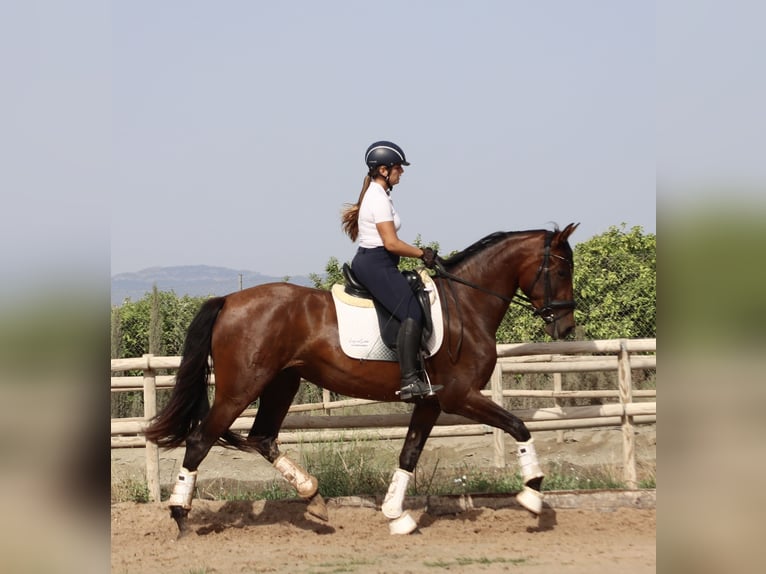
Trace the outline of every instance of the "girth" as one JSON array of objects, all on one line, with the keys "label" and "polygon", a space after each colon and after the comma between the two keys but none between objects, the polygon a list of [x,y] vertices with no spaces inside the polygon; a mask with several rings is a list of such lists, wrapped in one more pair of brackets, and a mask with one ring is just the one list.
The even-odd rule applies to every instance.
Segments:
[{"label": "girth", "polygon": [[[396,350],[396,342],[401,322],[387,310],[383,305],[379,303],[360,281],[355,276],[349,263],[343,263],[342,272],[345,283],[344,291],[351,296],[372,300],[375,308],[383,342],[389,349]],[[402,272],[414,294],[423,312],[423,333],[421,339],[421,345],[425,345],[433,330],[433,326],[430,305],[430,299],[420,275],[415,271],[406,270]]]}]

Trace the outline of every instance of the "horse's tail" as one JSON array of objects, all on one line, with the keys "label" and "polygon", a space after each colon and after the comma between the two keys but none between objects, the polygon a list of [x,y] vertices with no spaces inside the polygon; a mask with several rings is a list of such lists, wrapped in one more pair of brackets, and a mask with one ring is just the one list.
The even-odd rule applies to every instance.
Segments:
[{"label": "horse's tail", "polygon": [[[160,413],[154,417],[144,432],[146,440],[156,443],[159,447],[170,448],[181,446],[210,409],[208,394],[208,381],[211,370],[209,360],[211,348],[213,326],[225,302],[225,297],[216,297],[208,300],[204,303],[190,325],[185,339],[181,363],[176,375],[176,381],[170,400]],[[219,440],[219,442],[237,445],[243,440],[228,430]]]}]

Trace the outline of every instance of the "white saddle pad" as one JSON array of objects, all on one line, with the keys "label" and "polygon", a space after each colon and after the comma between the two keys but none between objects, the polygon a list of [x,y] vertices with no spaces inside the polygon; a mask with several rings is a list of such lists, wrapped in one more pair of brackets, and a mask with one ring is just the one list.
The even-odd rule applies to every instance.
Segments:
[{"label": "white saddle pad", "polygon": [[[370,360],[397,361],[397,355],[383,343],[375,308],[372,300],[352,296],[346,293],[342,284],[334,284],[331,290],[337,314],[341,347],[344,353],[353,358]],[[444,327],[441,306],[435,284],[431,278],[424,270],[420,274],[431,302],[431,311],[433,330],[426,344],[426,355],[430,356],[436,353],[442,344]]]}]

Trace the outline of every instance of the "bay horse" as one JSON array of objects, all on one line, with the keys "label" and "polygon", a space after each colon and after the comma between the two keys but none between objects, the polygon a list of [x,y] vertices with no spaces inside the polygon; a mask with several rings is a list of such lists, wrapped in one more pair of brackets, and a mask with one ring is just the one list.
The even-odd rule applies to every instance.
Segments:
[{"label": "bay horse", "polygon": [[[398,362],[351,359],[340,348],[337,313],[330,292],[284,282],[261,285],[207,300],[189,325],[174,388],[166,406],[145,429],[146,439],[166,449],[186,445],[183,462],[169,500],[170,511],[183,535],[191,506],[198,467],[214,444],[256,452],[273,464],[308,504],[308,512],[326,521],[328,515],[315,477],[278,450],[278,432],[303,379],[341,395],[395,403],[401,380]],[[518,503],[536,515],[542,510],[541,471],[530,433],[523,421],[480,393],[490,378],[497,361],[495,333],[519,289],[528,307],[545,322],[545,331],[554,339],[566,337],[574,328],[573,253],[567,239],[579,224],[570,224],[563,229],[496,232],[438,263],[434,278],[444,317],[444,344],[423,364],[429,381],[444,386],[433,396],[415,401],[408,430],[388,492],[381,508],[393,533],[410,533],[417,527],[402,507],[406,488],[433,427],[442,412],[456,414],[505,431],[515,439],[524,488],[517,495]],[[256,398],[261,400],[252,427],[246,437],[230,430],[232,423]],[[215,373],[215,392],[212,408],[207,398],[208,379],[211,371],[210,356]]]}]

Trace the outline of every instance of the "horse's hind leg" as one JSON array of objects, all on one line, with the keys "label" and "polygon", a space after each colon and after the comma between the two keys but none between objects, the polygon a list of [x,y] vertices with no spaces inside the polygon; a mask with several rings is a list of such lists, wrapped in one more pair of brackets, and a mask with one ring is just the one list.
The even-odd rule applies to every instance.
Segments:
[{"label": "horse's hind leg", "polygon": [[190,510],[199,465],[219,438],[224,434],[250,402],[245,399],[233,402],[216,399],[212,407],[200,424],[191,432],[186,441],[186,448],[182,465],[169,500],[170,511],[178,526],[181,535],[186,534],[186,518]]},{"label": "horse's hind leg", "polygon": [[498,428],[510,434],[517,441],[517,452],[524,488],[517,496],[517,501],[525,508],[535,514],[539,515],[542,509],[542,501],[541,486],[544,475],[539,464],[533,440],[529,431],[523,421],[517,417],[478,392],[471,392],[457,409],[449,411],[464,416],[478,422]]},{"label": "horse's hind leg", "polygon": [[259,405],[253,425],[247,437],[248,444],[273,464],[280,454],[277,442],[278,433],[300,385],[300,376],[294,371],[289,369],[280,372],[264,389],[259,398]]},{"label": "horse's hind leg", "polygon": [[408,431],[399,459],[399,467],[395,472],[381,508],[384,515],[391,520],[390,529],[392,534],[408,534],[416,528],[416,523],[403,512],[403,503],[408,485],[426,442],[435,423],[441,413],[441,409],[437,401],[424,401],[416,403],[412,414]]},{"label": "horse's hind leg", "polygon": [[300,384],[300,376],[297,372],[288,369],[280,373],[264,390],[260,397],[260,404],[252,427],[248,435],[248,443],[274,466],[293,487],[301,497],[309,501],[308,512],[318,518],[328,520],[326,505],[318,490],[318,481],[298,464],[279,451],[277,440],[279,431]]}]

